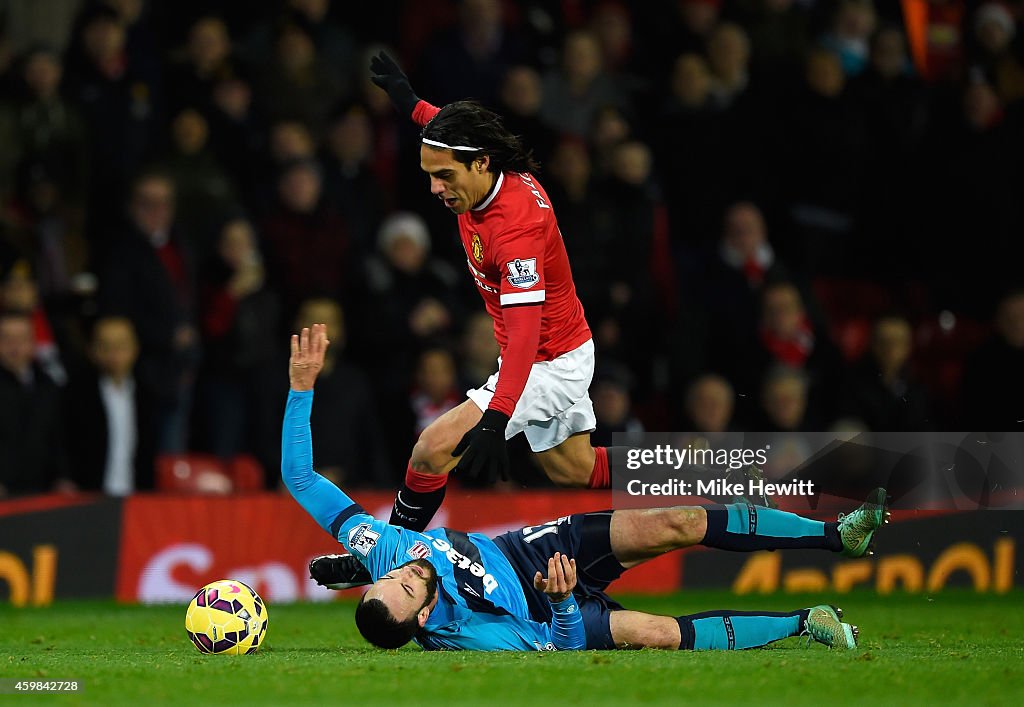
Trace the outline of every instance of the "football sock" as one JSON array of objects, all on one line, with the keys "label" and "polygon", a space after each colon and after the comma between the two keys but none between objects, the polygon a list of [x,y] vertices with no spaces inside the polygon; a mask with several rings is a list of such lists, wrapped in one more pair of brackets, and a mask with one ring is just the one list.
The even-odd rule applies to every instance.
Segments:
[{"label": "football sock", "polygon": [[436,475],[426,474],[414,470],[410,464],[407,469],[405,479],[397,494],[389,522],[394,525],[418,532],[423,531],[441,506],[445,495],[447,479],[447,474]]},{"label": "football sock", "polygon": [[766,612],[714,611],[676,617],[680,630],[680,650],[738,650],[763,646],[774,641],[798,635],[802,632],[809,610],[805,609],[791,612]]},{"label": "football sock", "polygon": [[838,551],[842,549],[837,523],[811,520],[789,512],[746,504],[704,505],[707,515],[707,529],[702,544],[708,547],[737,551],[747,551],[802,548]]},{"label": "football sock", "polygon": [[614,447],[594,447],[595,453],[595,461],[591,476],[587,486],[592,489],[611,488],[611,476],[614,469],[625,469],[627,451],[631,448],[624,446],[616,446]]}]

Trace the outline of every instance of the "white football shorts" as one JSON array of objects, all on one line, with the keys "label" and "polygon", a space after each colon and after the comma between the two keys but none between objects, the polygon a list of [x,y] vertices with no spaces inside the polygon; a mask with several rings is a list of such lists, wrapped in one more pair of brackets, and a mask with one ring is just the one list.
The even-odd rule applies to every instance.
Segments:
[{"label": "white football shorts", "polygon": [[[506,429],[506,440],[523,431],[533,452],[541,452],[557,446],[574,434],[593,431],[596,427],[596,419],[589,391],[594,371],[595,361],[593,340],[589,340],[576,348],[550,361],[535,362],[532,366],[524,391],[518,402]],[[482,411],[487,408],[494,393],[500,371],[501,361],[500,356],[498,360],[499,371],[491,375],[482,387],[466,391],[468,396]]]}]

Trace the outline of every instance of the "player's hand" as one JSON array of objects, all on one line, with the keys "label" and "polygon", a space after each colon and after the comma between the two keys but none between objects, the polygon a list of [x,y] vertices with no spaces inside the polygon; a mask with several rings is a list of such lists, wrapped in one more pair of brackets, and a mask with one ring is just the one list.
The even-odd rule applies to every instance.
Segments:
[{"label": "player's hand", "polygon": [[291,338],[291,353],[289,365],[289,373],[291,389],[295,391],[305,391],[312,390],[316,379],[323,366],[326,351],[330,343],[327,337],[326,324],[315,324],[310,328],[303,328],[298,335],[293,334]]},{"label": "player's hand", "polygon": [[371,71],[371,81],[376,85],[386,91],[394,106],[399,112],[407,117],[411,117],[414,109],[420,99],[413,91],[408,78],[395,61],[386,52],[382,51],[371,59],[370,67]]},{"label": "player's hand", "polygon": [[509,461],[506,447],[505,432],[509,417],[497,410],[487,409],[478,424],[466,433],[452,452],[453,457],[461,457],[457,464],[456,470],[489,483],[494,481],[500,474],[502,480],[508,480]]},{"label": "player's hand", "polygon": [[553,604],[564,600],[569,597],[576,584],[576,560],[556,552],[554,556],[548,560],[548,573],[547,578],[543,577],[540,571],[536,572],[533,580],[534,586],[537,590],[544,592]]}]

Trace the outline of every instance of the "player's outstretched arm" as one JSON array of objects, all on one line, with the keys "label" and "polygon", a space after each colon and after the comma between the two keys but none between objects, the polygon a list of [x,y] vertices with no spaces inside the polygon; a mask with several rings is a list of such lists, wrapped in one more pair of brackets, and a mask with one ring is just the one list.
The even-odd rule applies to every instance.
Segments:
[{"label": "player's outstretched arm", "polygon": [[556,552],[548,562],[548,573],[546,579],[539,570],[534,577],[534,587],[546,594],[552,606],[552,619],[551,626],[552,642],[558,650],[580,650],[586,647],[585,631],[581,614],[572,592],[576,584],[576,561]]},{"label": "player's outstretched arm", "polygon": [[371,71],[371,81],[380,88],[386,91],[392,103],[400,114],[410,118],[419,125],[423,126],[439,112],[438,108],[419,98],[413,90],[408,78],[392,57],[382,50],[371,59],[370,67]]},{"label": "player's outstretched arm", "polygon": [[325,324],[314,324],[312,328],[304,328],[300,334],[291,336],[291,356],[289,362],[289,376],[291,387],[287,401],[282,431],[282,478],[290,493],[325,531],[330,532],[332,524],[340,514],[354,506],[354,501],[332,483],[314,471],[312,460],[312,443],[310,421],[315,381],[323,366],[324,358],[329,343]]}]

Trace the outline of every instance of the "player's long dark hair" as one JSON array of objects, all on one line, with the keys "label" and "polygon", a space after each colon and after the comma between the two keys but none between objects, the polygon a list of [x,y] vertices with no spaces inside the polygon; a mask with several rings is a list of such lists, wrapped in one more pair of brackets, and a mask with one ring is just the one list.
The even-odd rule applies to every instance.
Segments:
[{"label": "player's long dark hair", "polygon": [[421,137],[451,145],[478,147],[480,151],[452,150],[454,159],[468,166],[475,160],[484,155],[490,156],[489,172],[537,172],[539,167],[531,151],[523,145],[519,138],[506,129],[500,117],[477,102],[468,100],[453,102],[443,107],[440,111],[422,130]]},{"label": "player's long dark hair", "polygon": [[408,643],[415,635],[420,628],[415,614],[409,619],[403,622],[397,621],[383,601],[379,599],[362,600],[358,605],[355,612],[355,621],[360,634],[373,645],[385,649],[396,649]]}]

